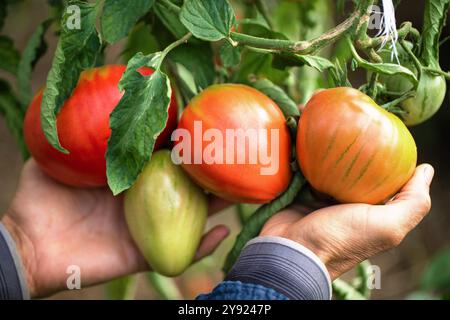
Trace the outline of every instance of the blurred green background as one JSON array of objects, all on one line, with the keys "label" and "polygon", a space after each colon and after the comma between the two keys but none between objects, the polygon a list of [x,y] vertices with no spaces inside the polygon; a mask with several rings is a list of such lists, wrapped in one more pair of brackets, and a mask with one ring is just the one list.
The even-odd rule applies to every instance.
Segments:
[{"label": "blurred green background", "polygon": [[[372,296],[375,299],[427,298],[428,296],[414,293],[423,288],[433,287],[427,292],[432,293],[437,286],[443,292],[450,292],[450,253],[435,259],[436,264],[426,271],[435,255],[444,251],[450,244],[450,207],[447,203],[450,198],[450,103],[448,96],[441,109],[433,119],[421,125],[411,129],[417,143],[420,163],[425,162],[431,163],[436,168],[436,174],[432,189],[433,208],[431,213],[405,240],[399,247],[371,259],[372,264],[379,265],[382,273],[380,290],[374,290]],[[186,274],[176,279],[182,298],[193,299],[197,294],[211,290],[222,277],[220,270],[224,256],[231,246],[238,231],[238,222],[232,209],[217,215],[208,227],[219,222],[231,225],[233,232],[226,241],[213,256],[191,267]],[[21,154],[6,126],[4,120],[0,118],[0,214],[6,211],[14,193],[22,165]],[[46,18],[48,8],[45,0],[24,1],[12,6],[2,33],[14,38],[17,49],[22,50],[38,24]],[[45,82],[56,44],[56,37],[49,31],[46,36],[49,46],[47,53],[37,64],[32,78],[33,90],[37,91]],[[415,26],[420,28],[422,19],[424,0],[403,1],[397,12],[398,23],[407,20],[412,21]],[[61,299],[100,299],[108,297],[104,285],[64,292],[51,297]],[[151,287],[146,279],[147,275],[143,274],[137,277],[136,283],[129,287],[129,296],[141,299],[162,298]],[[121,63],[120,53],[123,51],[124,41],[108,48],[106,63]],[[450,41],[442,46],[441,63],[443,70],[450,70]],[[0,71],[0,78],[13,79],[7,73]],[[450,36],[450,27],[445,27],[443,37]],[[360,74],[355,74],[354,84],[358,84]],[[120,286],[121,282],[116,282],[115,286]]]}]

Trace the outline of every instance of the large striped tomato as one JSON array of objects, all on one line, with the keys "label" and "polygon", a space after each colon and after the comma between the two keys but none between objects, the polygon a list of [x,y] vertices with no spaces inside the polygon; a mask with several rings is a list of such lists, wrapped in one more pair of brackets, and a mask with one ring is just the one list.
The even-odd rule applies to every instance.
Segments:
[{"label": "large striped tomato", "polygon": [[[58,135],[62,146],[71,153],[63,154],[51,146],[47,141],[41,126],[40,113],[43,90],[39,91],[31,102],[24,120],[24,137],[30,152],[43,171],[55,179],[68,185],[79,187],[95,187],[107,185],[105,154],[110,133],[109,115],[122,97],[123,93],[118,90],[118,83],[127,66],[122,65],[109,65],[82,72],[78,83],[70,98],[66,100],[57,117]],[[155,148],[161,147],[168,139],[171,132],[176,126],[177,110],[175,99],[172,97],[169,113],[169,120],[166,128],[156,141]],[[143,68],[139,71],[145,76],[151,75],[153,71],[147,68]]]},{"label": "large striped tomato", "polygon": [[[178,142],[172,152],[182,154],[187,161],[183,160],[182,164],[187,173],[202,187],[222,198],[237,202],[256,203],[267,203],[276,197],[286,189],[291,179],[290,164],[291,142],[285,119],[280,109],[270,98],[253,88],[244,85],[232,84],[211,85],[192,100],[182,114],[176,133],[182,135],[182,139],[175,138]],[[205,155],[212,155],[212,161],[205,159]],[[186,147],[192,151],[189,157],[186,153]],[[261,155],[270,155],[264,161]],[[212,149],[212,142],[218,143]],[[187,135],[191,141],[185,140]]]},{"label": "large striped tomato", "polygon": [[370,98],[356,89],[348,88],[335,88],[321,91],[315,94],[307,104],[300,120],[297,141],[297,157],[302,170],[306,178],[315,189],[329,195],[342,202],[377,204],[382,202],[393,195],[410,179],[416,166],[417,154],[415,142],[409,131],[399,118],[380,107]]}]

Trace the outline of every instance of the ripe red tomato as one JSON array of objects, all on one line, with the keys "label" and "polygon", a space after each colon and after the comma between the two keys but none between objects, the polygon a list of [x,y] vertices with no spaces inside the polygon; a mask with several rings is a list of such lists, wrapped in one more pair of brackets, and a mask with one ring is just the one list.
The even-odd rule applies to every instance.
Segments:
[{"label": "ripe red tomato", "polygon": [[297,157],[301,168],[306,178],[315,189],[329,195],[342,202],[377,204],[382,202],[395,194],[411,177],[416,167],[417,153],[415,142],[409,131],[399,118],[378,106],[373,100],[356,89],[348,88],[335,88],[321,91],[315,94],[307,104],[300,119],[297,140]]},{"label": "ripe red tomato", "polygon": [[[178,140],[173,150],[184,157],[190,158],[187,164],[184,160],[182,164],[185,170],[199,185],[218,196],[231,201],[247,203],[268,203],[286,189],[290,181],[291,176],[290,165],[291,141],[285,119],[280,109],[270,98],[253,88],[244,85],[232,84],[212,85],[206,89],[192,100],[184,111],[179,123],[177,133],[184,130],[191,137],[189,142],[183,142],[184,138]],[[220,160],[212,162],[205,159],[204,154],[210,154]],[[179,145],[187,145],[192,151],[190,156],[186,156],[185,151]],[[211,151],[211,143],[217,143],[215,150]],[[200,123],[202,130],[200,137],[197,129]],[[272,165],[273,172],[263,172]],[[251,132],[261,132],[252,138]],[[262,159],[261,154],[269,155],[266,159]],[[227,140],[227,131],[231,138]],[[271,135],[278,132],[278,137]],[[202,161],[195,162],[196,157]],[[211,135],[207,139],[208,131]]]},{"label": "ripe red tomato", "polygon": [[[58,135],[62,146],[71,153],[63,154],[51,146],[48,142],[41,127],[40,113],[43,89],[39,91],[33,99],[27,111],[24,122],[24,137],[30,152],[43,171],[55,179],[65,184],[77,187],[96,187],[103,186],[107,184],[105,155],[111,131],[109,125],[109,115],[122,97],[123,93],[118,90],[118,83],[127,66],[123,65],[109,65],[82,72],[78,83],[71,97],[66,100],[57,117]],[[160,148],[168,139],[172,130],[176,127],[177,109],[175,98],[172,96],[169,112],[169,117],[166,129],[161,134],[156,141],[155,149]],[[148,76],[154,72],[150,69],[140,68],[141,74]]]}]

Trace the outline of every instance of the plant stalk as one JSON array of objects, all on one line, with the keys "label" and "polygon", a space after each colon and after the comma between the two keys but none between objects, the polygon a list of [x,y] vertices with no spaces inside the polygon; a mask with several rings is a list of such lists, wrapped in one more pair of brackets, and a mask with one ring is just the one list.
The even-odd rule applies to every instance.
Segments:
[{"label": "plant stalk", "polygon": [[[358,40],[354,43],[358,49],[368,49],[375,48],[379,47],[382,43],[391,41],[392,40],[391,36],[379,36],[381,37],[371,38],[367,38],[363,40]],[[419,33],[417,29],[413,28],[412,23],[410,22],[405,22],[398,31],[398,35],[399,39],[404,39],[407,35],[411,34],[415,37]]]},{"label": "plant stalk", "polygon": [[160,69],[162,63],[168,53],[180,45],[187,43],[188,39],[192,37],[192,33],[189,32],[181,38],[175,41],[166,47],[162,52],[162,56],[158,65],[156,69]]},{"label": "plant stalk", "polygon": [[147,272],[147,278],[149,282],[152,287],[161,298],[167,300],[182,300],[182,295],[178,287],[175,282],[175,280],[171,278],[165,277],[155,272]]},{"label": "plant stalk", "polygon": [[351,16],[339,25],[318,37],[315,38],[309,41],[297,41],[274,39],[269,39],[251,36],[235,32],[231,32],[230,36],[232,40],[241,44],[259,48],[279,51],[290,52],[303,55],[312,54],[333,43],[336,41],[349,31],[358,22],[361,17],[361,13],[359,11],[355,11]]}]

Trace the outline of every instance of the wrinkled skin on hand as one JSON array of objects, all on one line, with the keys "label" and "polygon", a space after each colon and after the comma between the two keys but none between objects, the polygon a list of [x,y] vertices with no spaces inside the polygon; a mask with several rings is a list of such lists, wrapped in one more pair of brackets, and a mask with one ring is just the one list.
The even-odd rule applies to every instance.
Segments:
[{"label": "wrinkled skin on hand", "polygon": [[361,262],[381,252],[397,246],[411,230],[415,228],[428,213],[431,207],[429,189],[434,173],[433,168],[429,165],[420,165],[416,170],[414,175],[398,194],[384,205],[350,204],[344,204],[325,207],[314,211],[298,205],[284,210],[270,219],[265,225],[260,236],[277,236],[284,237],[297,242],[314,252],[326,266],[332,279],[335,279]]},{"label": "wrinkled skin on hand", "polygon": [[[132,240],[124,218],[123,205],[123,197],[114,197],[108,188],[87,189],[72,188],[57,182],[42,172],[32,158],[24,166],[15,196],[8,210],[0,221],[5,225],[15,242],[23,264],[31,297],[44,297],[67,288],[67,267],[75,264],[81,268],[81,286],[84,287],[105,282],[124,275],[149,270],[149,267]],[[194,259],[198,260],[210,254],[228,234],[228,229],[224,226],[216,226],[204,235]],[[209,213],[215,213],[230,204],[215,198],[209,201]]]}]

